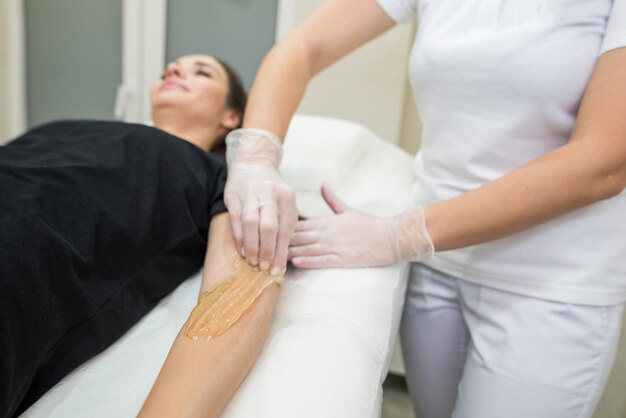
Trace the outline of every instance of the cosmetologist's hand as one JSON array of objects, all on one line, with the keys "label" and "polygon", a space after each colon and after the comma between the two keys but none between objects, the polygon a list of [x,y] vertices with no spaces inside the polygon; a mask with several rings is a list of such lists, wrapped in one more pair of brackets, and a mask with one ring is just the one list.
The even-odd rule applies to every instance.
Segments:
[{"label": "cosmetologist's hand", "polygon": [[232,131],[226,137],[227,151],[228,176],[225,192],[225,203],[230,213],[233,233],[237,250],[251,265],[259,265],[261,269],[275,275],[285,273],[289,241],[292,237],[297,218],[297,211],[295,203],[295,194],[292,188],[286,184],[278,172],[278,168],[282,155],[282,145],[279,139],[271,132],[259,129],[245,128]]},{"label": "cosmetologist's hand", "polygon": [[434,247],[426,229],[423,208],[411,210],[395,217],[387,218],[372,216],[347,206],[324,185],[322,189],[322,195],[335,214],[329,217],[307,220],[298,222],[289,249],[289,257],[297,268],[360,267],[390,265],[401,259],[408,259],[412,261],[425,261],[434,255]]}]

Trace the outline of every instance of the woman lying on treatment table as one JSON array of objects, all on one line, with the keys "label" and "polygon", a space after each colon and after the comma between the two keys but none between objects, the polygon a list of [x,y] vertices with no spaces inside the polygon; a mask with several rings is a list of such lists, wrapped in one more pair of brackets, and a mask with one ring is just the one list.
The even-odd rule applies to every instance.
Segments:
[{"label": "woman lying on treatment table", "polygon": [[[224,64],[209,56],[192,54],[169,64],[162,78],[151,91],[154,127],[115,122],[89,121],[62,121],[39,126],[0,148],[0,417],[18,416],[71,371],[113,343],[163,298],[205,263],[201,294],[222,282],[233,283],[229,276],[252,276],[266,288],[238,320],[232,313],[219,313],[235,324],[222,334],[208,339],[206,310],[208,298],[201,298],[188,327],[183,327],[141,412],[142,416],[216,416],[247,373],[262,346],[279,293],[272,277],[243,265],[238,265],[223,200],[226,168],[222,157],[206,152],[219,146],[227,132],[239,126],[246,98],[238,77]],[[223,299],[229,296],[227,288],[219,287]]]}]

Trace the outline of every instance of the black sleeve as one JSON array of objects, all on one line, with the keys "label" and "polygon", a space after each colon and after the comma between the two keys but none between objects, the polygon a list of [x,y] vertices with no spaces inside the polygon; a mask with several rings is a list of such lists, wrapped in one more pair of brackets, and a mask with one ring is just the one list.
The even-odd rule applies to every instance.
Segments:
[{"label": "black sleeve", "polygon": [[215,161],[215,176],[208,180],[212,183],[207,188],[211,191],[208,211],[210,220],[214,215],[228,211],[224,203],[224,193],[227,176],[227,166],[225,160],[221,155],[209,154],[210,160]]}]

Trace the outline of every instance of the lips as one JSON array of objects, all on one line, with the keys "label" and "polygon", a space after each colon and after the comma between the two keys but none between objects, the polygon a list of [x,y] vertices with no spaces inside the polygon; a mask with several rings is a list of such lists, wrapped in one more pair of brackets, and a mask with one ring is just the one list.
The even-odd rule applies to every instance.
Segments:
[{"label": "lips", "polygon": [[181,90],[189,91],[188,89],[183,83],[176,80],[167,80],[162,83],[161,87],[162,91],[164,89],[183,89]]}]

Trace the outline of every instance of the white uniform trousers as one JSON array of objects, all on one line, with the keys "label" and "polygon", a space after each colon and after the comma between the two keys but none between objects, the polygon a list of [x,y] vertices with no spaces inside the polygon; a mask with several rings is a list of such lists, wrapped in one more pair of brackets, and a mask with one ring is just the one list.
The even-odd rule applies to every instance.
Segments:
[{"label": "white uniform trousers", "polygon": [[621,328],[623,305],[599,306],[578,305],[538,299],[489,288],[458,279],[420,264],[412,264],[401,328],[401,337],[410,395],[419,418],[591,418],[608,378],[614,359]]}]

